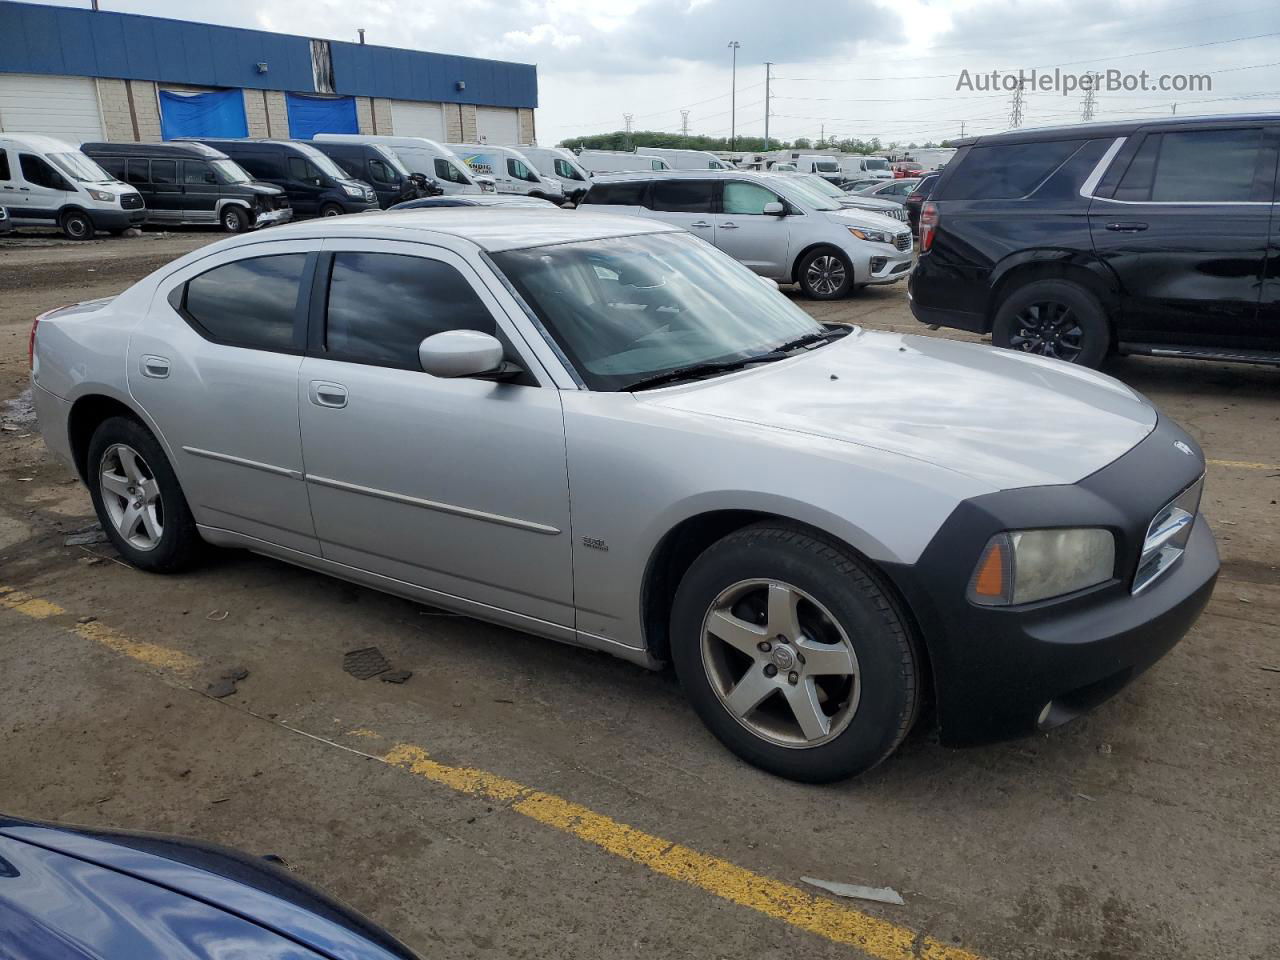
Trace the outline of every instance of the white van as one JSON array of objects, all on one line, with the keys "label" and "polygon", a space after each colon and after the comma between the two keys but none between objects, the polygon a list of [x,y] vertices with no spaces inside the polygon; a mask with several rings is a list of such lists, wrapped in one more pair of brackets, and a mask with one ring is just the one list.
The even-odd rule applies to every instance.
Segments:
[{"label": "white van", "polygon": [[563,148],[544,148],[524,146],[514,148],[521,151],[542,173],[559,181],[567,198],[576,204],[582,200],[591,184],[591,176],[580,164],[572,152]]},{"label": "white van", "polygon": [[445,194],[472,194],[484,192],[494,192],[492,183],[485,191],[485,184],[478,182],[462,159],[444,145],[426,138],[403,136],[318,133],[312,139],[322,142],[378,144],[391,150],[412,173],[419,173],[436,180]]},{"label": "white van", "polygon": [[844,178],[839,161],[833,156],[809,154],[802,154],[793,159],[797,172],[816,174],[833,183],[839,184]]},{"label": "white van", "polygon": [[637,147],[636,153],[640,155],[658,157],[666,161],[672,169],[704,169],[723,170],[732,169],[732,165],[722,160],[712,153],[707,151],[688,149]]},{"label": "white van", "polygon": [[670,170],[672,166],[665,160],[658,157],[641,155],[635,152],[595,150],[583,150],[578,155],[578,162],[593,175],[601,173]]},{"label": "white van", "polygon": [[855,155],[841,156],[838,161],[840,169],[846,180],[877,179],[893,179],[894,175],[888,159],[881,157]]},{"label": "white van", "polygon": [[56,225],[71,240],[90,240],[99,229],[117,235],[134,225],[140,225],[146,218],[145,202],[138,190],[115,179],[75,146],[48,136],[20,133],[2,133],[0,137],[0,203],[7,208],[14,225]]},{"label": "white van", "polygon": [[486,144],[448,143],[448,147],[456,153],[470,169],[472,175],[493,177],[497,193],[533,196],[559,204],[564,200],[564,191],[559,180],[543,175],[532,161],[523,153],[515,148]]}]

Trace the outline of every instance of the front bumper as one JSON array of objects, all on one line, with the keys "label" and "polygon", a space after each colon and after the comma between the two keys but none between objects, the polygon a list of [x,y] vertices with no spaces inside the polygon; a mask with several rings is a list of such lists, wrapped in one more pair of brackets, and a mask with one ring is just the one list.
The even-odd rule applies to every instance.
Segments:
[{"label": "front bumper", "polygon": [[[1196,446],[1176,425],[1162,420],[1152,434],[1116,462],[1073,485],[1009,490],[963,502],[942,527],[916,564],[886,569],[905,597],[929,652],[934,677],[941,741],[948,746],[972,745],[1027,735],[1065,723],[1107,700],[1171,649],[1190,629],[1212,595],[1219,567],[1217,548],[1206,520],[1198,515],[1185,553],[1163,577],[1135,597],[1130,591],[1147,525],[1158,510],[1204,472],[1204,460],[1198,451],[1190,457],[1174,446],[1174,440]],[[968,581],[988,537],[1003,530],[1071,526],[1108,527],[1117,538],[1116,578],[1068,597],[1005,608],[979,607],[965,600]]]},{"label": "front bumper", "polygon": [[147,212],[145,207],[131,210],[102,210],[94,209],[86,211],[97,230],[108,230],[126,229],[132,226],[141,225],[146,220]]},{"label": "front bumper", "polygon": [[870,271],[866,283],[874,285],[895,283],[905,278],[910,274],[914,261],[912,249],[901,251],[883,244],[886,253],[879,253],[871,258],[869,265]]},{"label": "front bumper", "polygon": [[274,210],[262,212],[257,215],[254,226],[261,227],[286,223],[292,220],[293,214],[292,208],[283,208]]}]

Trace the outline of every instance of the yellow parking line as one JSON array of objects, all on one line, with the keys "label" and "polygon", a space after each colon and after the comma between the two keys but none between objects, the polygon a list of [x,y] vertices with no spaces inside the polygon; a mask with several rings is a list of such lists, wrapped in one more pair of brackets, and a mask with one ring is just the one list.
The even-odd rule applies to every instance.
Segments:
[{"label": "yellow parking line", "polygon": [[400,743],[381,759],[421,777],[465,794],[508,805],[511,809],[538,822],[574,836],[615,855],[739,905],[838,943],[852,946],[879,960],[981,960],[976,954],[918,934],[905,927],[742,868],[730,862],[641,831],[558,796],[533,789],[512,780],[482,770],[447,765],[431,759],[420,747]]},{"label": "yellow parking line", "polygon": [[[586,842],[620,858],[835,943],[851,946],[878,960],[983,960],[976,954],[920,934],[908,928],[754,872],[719,858],[644,832],[584,806],[484,770],[445,764],[431,759],[425,749],[409,744],[397,744],[385,756],[377,757],[274,721],[267,721],[326,744],[397,767],[463,794],[506,805],[517,813]],[[71,627],[73,633],[148,666],[187,678],[200,666],[200,660],[185,653],[129,637],[98,621]],[[61,606],[0,584],[0,606],[40,621],[67,613]],[[378,736],[373,730],[358,728],[349,733],[366,739]]]},{"label": "yellow parking line", "polygon": [[1271,470],[1280,471],[1280,464],[1272,464],[1259,462],[1213,459],[1208,459],[1206,462],[1211,465],[1229,468],[1244,469]]}]

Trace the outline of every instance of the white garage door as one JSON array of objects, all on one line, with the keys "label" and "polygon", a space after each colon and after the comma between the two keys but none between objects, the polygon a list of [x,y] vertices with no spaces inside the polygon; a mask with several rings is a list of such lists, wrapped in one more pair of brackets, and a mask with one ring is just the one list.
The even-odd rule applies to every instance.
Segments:
[{"label": "white garage door", "polygon": [[477,129],[480,142],[499,145],[515,145],[520,143],[517,109],[509,108],[482,107],[477,107]]},{"label": "white garage door", "polygon": [[91,78],[0,73],[0,131],[36,133],[60,138],[76,145],[86,141],[100,141],[104,139],[95,83]]},{"label": "white garage door", "polygon": [[391,100],[392,124],[394,135],[423,137],[440,142],[446,141],[445,125],[441,104],[403,101]]}]

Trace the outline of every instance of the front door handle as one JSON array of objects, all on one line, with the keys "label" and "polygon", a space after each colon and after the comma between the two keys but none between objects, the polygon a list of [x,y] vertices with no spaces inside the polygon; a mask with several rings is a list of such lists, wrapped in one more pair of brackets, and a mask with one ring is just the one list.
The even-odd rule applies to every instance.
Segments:
[{"label": "front door handle", "polygon": [[1144,231],[1148,228],[1148,224],[1144,222],[1114,222],[1106,224],[1107,231],[1135,233]]},{"label": "front door handle", "polygon": [[342,408],[347,405],[348,397],[347,389],[341,384],[325,381],[311,381],[309,391],[311,402],[320,406],[335,408]]},{"label": "front door handle", "polygon": [[695,221],[690,224],[691,227],[698,228],[709,228],[713,225],[711,223],[704,221]]},{"label": "front door handle", "polygon": [[144,355],[141,359],[141,371],[143,375],[150,378],[163,379],[168,378],[170,371],[170,362],[168,358],[152,355]]},{"label": "front door handle", "polygon": [[719,225],[721,229],[738,229],[738,227],[735,223],[731,222],[724,222]]}]

